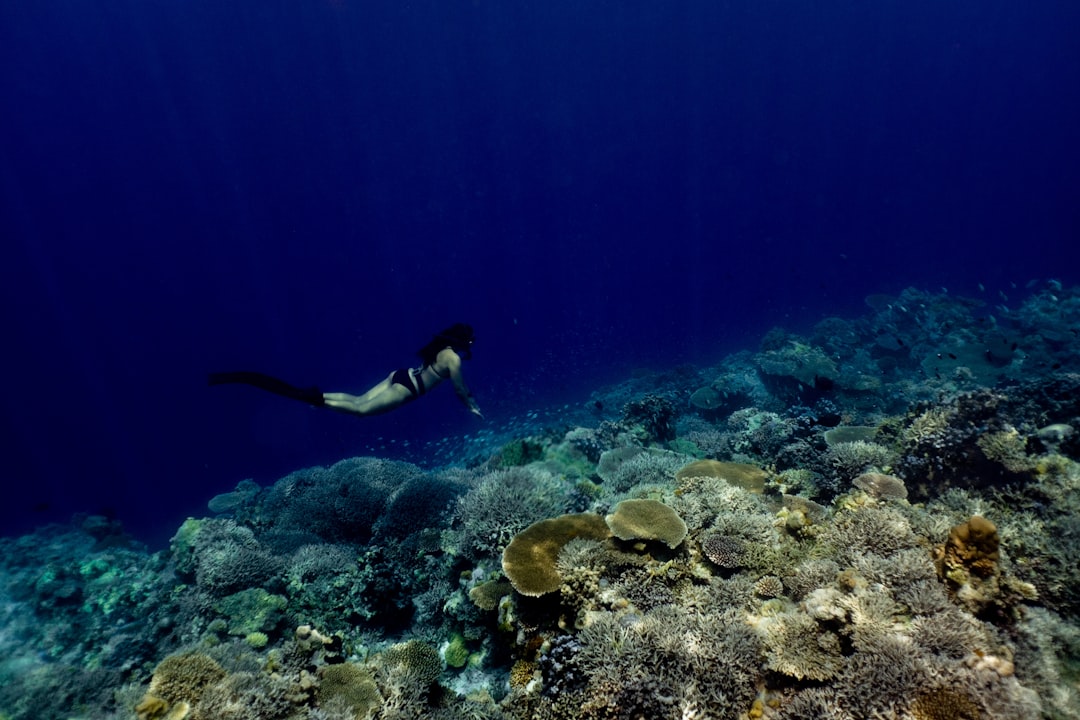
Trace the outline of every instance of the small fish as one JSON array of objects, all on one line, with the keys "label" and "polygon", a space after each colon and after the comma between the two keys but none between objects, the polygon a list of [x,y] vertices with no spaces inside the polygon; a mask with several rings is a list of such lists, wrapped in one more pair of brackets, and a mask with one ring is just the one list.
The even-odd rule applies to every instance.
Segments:
[{"label": "small fish", "polygon": [[956,360],[957,358],[958,357],[954,354],[950,352],[949,354],[948,352],[948,357],[953,360]]}]

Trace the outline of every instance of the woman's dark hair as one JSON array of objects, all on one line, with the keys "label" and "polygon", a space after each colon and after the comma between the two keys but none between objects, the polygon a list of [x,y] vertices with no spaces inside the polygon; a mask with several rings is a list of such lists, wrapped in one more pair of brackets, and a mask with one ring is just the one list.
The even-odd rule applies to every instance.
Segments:
[{"label": "woman's dark hair", "polygon": [[430,365],[434,363],[439,352],[448,346],[464,358],[471,359],[471,345],[474,339],[473,329],[469,324],[458,323],[441,331],[417,353],[425,365]]}]

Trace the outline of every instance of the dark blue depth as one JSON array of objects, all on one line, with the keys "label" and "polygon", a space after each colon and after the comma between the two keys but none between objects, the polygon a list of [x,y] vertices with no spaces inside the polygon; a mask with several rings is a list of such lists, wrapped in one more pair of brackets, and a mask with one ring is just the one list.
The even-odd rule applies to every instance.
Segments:
[{"label": "dark blue depth", "polygon": [[[1007,303],[1034,277],[1076,284],[1080,219],[1080,5],[1070,2],[470,2],[62,2],[45,0],[0,6],[0,209],[2,321],[3,532],[13,533],[81,511],[113,513],[139,535],[155,541],[244,477],[267,484],[293,469],[361,454],[384,454],[424,464],[447,460],[434,449],[541,423],[528,412],[586,405],[592,388],[626,377],[634,368],[710,362],[756,343],[773,325],[798,330],[826,315],[860,315],[865,295],[913,285]],[[330,390],[360,391],[402,364],[439,328],[459,320],[475,325],[479,338],[466,375],[489,419],[477,422],[444,390],[386,417],[360,420],[323,412],[240,388],[205,388],[208,370],[252,369]]]}]

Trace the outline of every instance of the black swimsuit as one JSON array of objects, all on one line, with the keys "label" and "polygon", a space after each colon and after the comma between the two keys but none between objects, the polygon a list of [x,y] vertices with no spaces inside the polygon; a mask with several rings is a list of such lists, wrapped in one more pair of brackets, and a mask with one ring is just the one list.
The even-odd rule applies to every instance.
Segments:
[{"label": "black swimsuit", "polygon": [[415,372],[406,368],[396,370],[391,377],[391,381],[404,387],[410,392],[411,396],[410,400],[415,399],[426,393],[427,389],[423,380],[423,373],[425,369],[431,368],[434,373],[439,377],[446,380],[449,376],[444,376],[436,370],[431,365],[425,365]]}]

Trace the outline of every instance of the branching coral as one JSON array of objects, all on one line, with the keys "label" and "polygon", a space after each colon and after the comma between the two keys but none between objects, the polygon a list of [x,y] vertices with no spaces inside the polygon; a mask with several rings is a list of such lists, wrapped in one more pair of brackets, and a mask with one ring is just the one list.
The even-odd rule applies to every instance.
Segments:
[{"label": "branching coral", "polygon": [[894,453],[888,448],[876,443],[859,440],[851,442],[842,442],[831,445],[827,452],[827,461],[842,480],[853,481],[856,477],[872,468],[882,469],[891,464],[895,458]]},{"label": "branching coral", "polygon": [[769,669],[799,680],[825,680],[835,677],[844,667],[843,649],[840,638],[833,632],[825,629],[806,613],[794,610],[780,614],[755,618],[754,623],[767,649]]},{"label": "branching coral", "polygon": [[565,490],[551,473],[532,466],[496,471],[483,477],[474,488],[458,499],[454,513],[455,529],[446,535],[452,550],[478,559],[498,555],[510,542],[513,537],[534,522],[557,515],[565,511]]},{"label": "branching coral", "polygon": [[677,470],[685,464],[686,456],[677,453],[633,447],[635,448],[615,448],[604,453],[601,457],[598,472],[603,481],[605,490],[615,493],[627,492],[636,486],[661,485],[670,483]]}]

